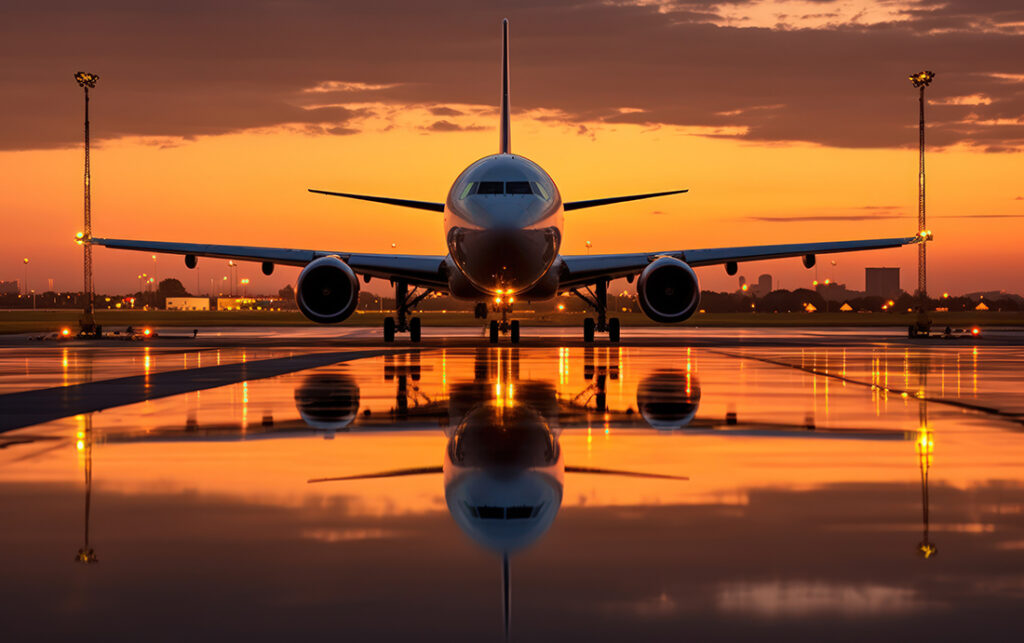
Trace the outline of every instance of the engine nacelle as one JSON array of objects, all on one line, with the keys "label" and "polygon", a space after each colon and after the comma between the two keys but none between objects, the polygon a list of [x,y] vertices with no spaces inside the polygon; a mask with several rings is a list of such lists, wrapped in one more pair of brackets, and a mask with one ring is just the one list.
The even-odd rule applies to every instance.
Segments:
[{"label": "engine nacelle", "polygon": [[647,266],[640,275],[637,286],[638,300],[645,314],[653,320],[664,323],[682,322],[690,317],[697,311],[700,300],[700,290],[697,277],[691,267],[681,260],[668,256],[657,259]]},{"label": "engine nacelle", "polygon": [[337,323],[345,320],[354,312],[358,304],[359,284],[357,277],[350,267],[336,256],[325,256],[310,262],[301,272],[297,280],[296,293],[296,302],[301,312],[309,319],[318,323]]}]

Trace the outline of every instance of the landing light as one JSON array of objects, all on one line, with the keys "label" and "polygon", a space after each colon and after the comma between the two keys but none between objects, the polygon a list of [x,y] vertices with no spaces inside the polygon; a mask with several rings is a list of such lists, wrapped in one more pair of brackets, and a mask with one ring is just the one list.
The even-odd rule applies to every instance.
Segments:
[{"label": "landing light", "polygon": [[148,337],[152,335],[152,330],[147,327],[143,329],[143,335]]},{"label": "landing light", "polygon": [[558,304],[558,309],[559,311],[563,311],[565,309],[565,305],[561,303]]},{"label": "landing light", "polygon": [[979,336],[980,334],[980,328],[978,327],[972,327],[971,332],[972,336]]},{"label": "landing light", "polygon": [[500,297],[495,297],[494,300],[495,303],[498,304],[502,303],[502,298]]},{"label": "landing light", "polygon": [[71,333],[71,329],[67,327],[63,327],[60,331],[60,335],[63,337],[70,337]]}]

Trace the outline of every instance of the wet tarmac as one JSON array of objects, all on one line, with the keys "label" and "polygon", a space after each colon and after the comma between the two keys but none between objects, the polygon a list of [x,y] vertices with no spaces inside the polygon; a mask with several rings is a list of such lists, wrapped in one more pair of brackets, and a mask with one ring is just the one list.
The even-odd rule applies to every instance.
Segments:
[{"label": "wet tarmac", "polygon": [[485,344],[472,335],[431,335],[422,347],[381,345],[371,334],[252,329],[203,333],[206,342],[36,343],[6,337],[0,349],[0,591],[3,640],[296,640],[331,637],[355,640],[705,641],[780,638],[791,640],[1014,640],[1024,593],[1024,405],[1020,395],[1024,349],[1012,334],[982,342],[907,342],[876,331],[718,329],[695,340],[687,334],[650,333],[631,343],[586,347],[554,328],[518,348]]}]

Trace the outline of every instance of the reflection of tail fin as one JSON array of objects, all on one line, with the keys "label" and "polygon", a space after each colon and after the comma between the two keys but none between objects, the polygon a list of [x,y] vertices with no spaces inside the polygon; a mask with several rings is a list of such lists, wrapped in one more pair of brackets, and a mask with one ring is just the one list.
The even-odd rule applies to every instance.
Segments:
[{"label": "reflection of tail fin", "polygon": [[499,153],[503,154],[507,154],[511,153],[510,141],[510,109],[509,86],[509,65],[508,42],[508,19],[504,19],[502,24],[503,36],[502,79],[502,91],[500,113],[500,134]]},{"label": "reflection of tail fin", "polygon": [[509,639],[510,629],[510,594],[511,590],[510,583],[510,568],[508,552],[504,552],[502,559],[503,607],[505,639],[506,643]]}]

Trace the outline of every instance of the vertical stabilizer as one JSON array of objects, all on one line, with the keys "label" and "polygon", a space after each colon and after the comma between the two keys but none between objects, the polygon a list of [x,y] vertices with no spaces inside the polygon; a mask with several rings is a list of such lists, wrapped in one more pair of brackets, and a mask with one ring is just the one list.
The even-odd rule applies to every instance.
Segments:
[{"label": "vertical stabilizer", "polygon": [[510,109],[509,86],[509,62],[508,39],[508,19],[504,19],[502,24],[503,34],[502,79],[502,89],[500,123],[500,134],[499,153],[506,154],[511,153],[510,134]]}]

